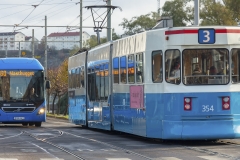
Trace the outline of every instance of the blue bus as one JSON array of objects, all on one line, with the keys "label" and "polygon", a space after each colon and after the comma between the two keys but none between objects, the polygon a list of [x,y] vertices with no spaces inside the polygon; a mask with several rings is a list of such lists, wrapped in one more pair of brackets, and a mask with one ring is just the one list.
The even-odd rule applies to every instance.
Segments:
[{"label": "blue bus", "polygon": [[240,138],[240,47],[238,35],[240,35],[240,29],[237,27],[215,26],[208,27],[200,26],[193,26],[189,27],[179,27],[161,28],[147,31],[100,45],[87,51],[82,52],[70,57],[68,66],[69,76],[69,117],[71,122],[75,124],[93,128],[118,131],[151,138],[184,140],[199,139],[209,140],[216,139],[225,139]]},{"label": "blue bus", "polygon": [[[45,90],[44,83],[45,85],[44,74],[44,69],[40,62],[36,59],[32,58],[1,58],[0,61],[0,123],[7,124],[21,124],[24,126],[33,126],[40,127],[42,123],[46,121],[46,112]],[[49,89],[50,87],[49,80],[46,83],[46,88]]]}]

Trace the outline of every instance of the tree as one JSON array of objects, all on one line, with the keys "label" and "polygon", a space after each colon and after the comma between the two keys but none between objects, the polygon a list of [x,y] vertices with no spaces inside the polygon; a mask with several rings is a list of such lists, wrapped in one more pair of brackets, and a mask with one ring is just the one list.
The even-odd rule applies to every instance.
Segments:
[{"label": "tree", "polygon": [[174,0],[172,1],[166,1],[162,9],[162,12],[161,16],[167,16],[172,17],[173,21],[173,24],[175,27],[180,26],[185,26],[189,24],[193,24],[194,17],[194,13],[193,6],[191,6],[189,2],[192,0]]},{"label": "tree", "polygon": [[158,14],[155,12],[151,12],[151,13],[144,15],[142,15],[138,17],[134,17],[130,20],[129,21],[125,18],[124,18],[122,23],[119,24],[119,26],[122,26],[125,31],[124,33],[128,35],[130,35],[141,32],[142,31],[148,30],[155,26],[158,18],[159,18]]},{"label": "tree", "polygon": [[[215,0],[202,0],[201,3],[200,16],[202,20],[201,25],[237,25],[237,23],[235,19],[238,18],[238,15],[235,15],[240,11],[236,10],[235,9],[235,13],[230,7],[233,5],[230,0],[225,0],[224,3],[213,1]],[[236,2],[235,0],[234,2]]]}]

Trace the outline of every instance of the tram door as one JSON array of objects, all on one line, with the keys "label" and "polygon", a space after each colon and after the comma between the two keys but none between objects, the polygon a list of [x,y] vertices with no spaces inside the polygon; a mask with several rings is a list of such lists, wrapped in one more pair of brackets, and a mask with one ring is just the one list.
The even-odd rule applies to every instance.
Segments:
[{"label": "tram door", "polygon": [[103,129],[110,130],[110,109],[108,104],[109,86],[109,74],[108,69],[109,64],[107,63],[102,63],[102,64],[90,66],[88,68],[88,95],[89,99],[88,108],[88,126],[94,128],[99,128]]}]

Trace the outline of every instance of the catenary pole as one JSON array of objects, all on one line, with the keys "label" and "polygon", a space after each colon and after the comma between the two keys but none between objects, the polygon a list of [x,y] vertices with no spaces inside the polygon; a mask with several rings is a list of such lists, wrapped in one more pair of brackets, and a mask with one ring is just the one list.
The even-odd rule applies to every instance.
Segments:
[{"label": "catenary pole", "polygon": [[198,26],[199,24],[199,0],[195,0],[194,3],[194,25]]},{"label": "catenary pole", "polygon": [[80,30],[79,35],[80,33],[79,37],[80,35],[80,40],[79,41],[80,45],[79,46],[81,50],[82,46],[82,0],[80,0]]},{"label": "catenary pole", "polygon": [[[107,39],[108,41],[112,41],[112,35],[111,20],[111,8],[108,8],[107,23]],[[111,6],[111,0],[107,0],[107,5],[110,6]]]},{"label": "catenary pole", "polygon": [[47,80],[47,16],[45,16],[45,77]]},{"label": "catenary pole", "polygon": [[32,58],[34,58],[34,48],[35,50],[34,45],[34,29],[32,29]]}]

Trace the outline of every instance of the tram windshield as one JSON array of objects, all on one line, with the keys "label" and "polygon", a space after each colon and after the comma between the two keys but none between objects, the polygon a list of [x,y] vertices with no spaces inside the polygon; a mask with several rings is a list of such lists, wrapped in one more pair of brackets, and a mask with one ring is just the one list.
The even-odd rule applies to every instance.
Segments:
[{"label": "tram windshield", "polygon": [[186,85],[197,85],[216,84],[225,84],[229,83],[230,76],[229,69],[229,53],[227,49],[187,49],[183,51],[183,83]]},{"label": "tram windshield", "polygon": [[43,90],[44,84],[43,71],[20,70],[19,70],[0,70],[0,103],[1,101],[8,102],[24,102],[24,101],[28,102],[30,101],[34,103],[35,102],[39,102],[44,100],[44,88]]}]

